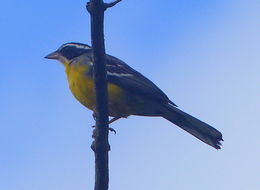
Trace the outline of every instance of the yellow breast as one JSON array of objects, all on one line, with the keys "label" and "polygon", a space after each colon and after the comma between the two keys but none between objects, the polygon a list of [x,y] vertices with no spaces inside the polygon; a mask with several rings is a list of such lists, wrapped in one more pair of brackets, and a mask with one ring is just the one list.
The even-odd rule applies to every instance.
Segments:
[{"label": "yellow breast", "polygon": [[[74,96],[78,101],[89,109],[94,111],[95,107],[96,101],[94,89],[94,84],[93,79],[89,76],[87,75],[90,66],[85,64],[83,65],[78,64],[74,65],[68,65],[70,64],[64,66],[66,67],[66,72],[69,84],[70,89]],[[117,86],[113,84],[109,83],[108,86],[108,95],[109,115],[111,116],[115,116],[119,114],[117,113],[127,115],[129,114],[124,114],[124,112],[128,112],[124,104],[125,102],[125,95],[120,87]]]},{"label": "yellow breast", "polygon": [[70,89],[73,94],[78,101],[88,108],[92,110],[94,109],[95,99],[94,91],[94,87],[92,79],[87,75],[87,71],[89,70],[89,66],[87,65],[66,65],[66,72],[69,84]]}]

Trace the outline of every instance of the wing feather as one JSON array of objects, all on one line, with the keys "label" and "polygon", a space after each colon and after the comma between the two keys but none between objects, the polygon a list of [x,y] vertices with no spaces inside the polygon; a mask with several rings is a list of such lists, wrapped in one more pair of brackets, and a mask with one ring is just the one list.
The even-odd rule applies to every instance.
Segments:
[{"label": "wing feather", "polygon": [[165,103],[169,103],[175,106],[177,106],[172,102],[170,101],[166,94],[155,85],[155,84],[145,77],[140,73],[136,71],[118,58],[108,55],[107,56],[107,61],[106,65],[108,81],[115,84],[128,91],[137,95],[146,96],[144,97],[148,98],[161,102]]}]

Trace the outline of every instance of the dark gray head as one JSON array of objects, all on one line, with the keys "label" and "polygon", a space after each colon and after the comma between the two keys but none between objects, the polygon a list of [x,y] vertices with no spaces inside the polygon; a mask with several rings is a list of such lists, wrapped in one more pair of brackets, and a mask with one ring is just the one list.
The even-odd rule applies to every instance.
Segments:
[{"label": "dark gray head", "polygon": [[51,53],[44,57],[48,59],[54,59],[59,60],[64,63],[64,62],[72,60],[72,59],[77,57],[83,54],[91,51],[91,47],[88,45],[80,43],[70,42],[72,43],[68,43],[64,44],[57,50],[52,53]]}]

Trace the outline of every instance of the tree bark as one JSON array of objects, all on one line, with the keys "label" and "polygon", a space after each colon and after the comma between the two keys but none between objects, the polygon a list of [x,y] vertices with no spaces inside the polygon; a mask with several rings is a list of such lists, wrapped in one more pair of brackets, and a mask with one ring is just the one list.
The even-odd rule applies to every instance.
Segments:
[{"label": "tree bark", "polygon": [[104,13],[107,8],[112,7],[122,0],[120,0],[110,3],[104,3],[103,0],[90,0],[87,4],[87,9],[90,14],[91,18],[91,38],[93,54],[94,80],[95,85],[96,101],[96,105],[94,115],[96,120],[96,124],[93,133],[94,142],[92,144],[92,148],[95,154],[95,186],[94,190],[108,190],[109,178],[108,155],[110,148],[108,138],[108,132],[109,134],[108,125],[108,103],[107,82],[107,78],[105,65],[106,61],[105,51],[104,34]]}]

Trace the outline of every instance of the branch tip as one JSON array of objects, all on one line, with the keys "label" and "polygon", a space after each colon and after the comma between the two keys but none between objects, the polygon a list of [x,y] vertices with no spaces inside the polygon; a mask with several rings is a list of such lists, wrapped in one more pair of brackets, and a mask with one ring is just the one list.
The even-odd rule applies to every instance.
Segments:
[{"label": "branch tip", "polygon": [[114,6],[123,0],[115,0],[115,1],[108,3],[104,3],[104,5],[105,9],[110,8]]}]

